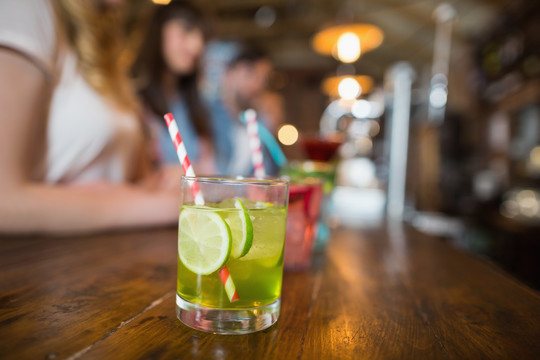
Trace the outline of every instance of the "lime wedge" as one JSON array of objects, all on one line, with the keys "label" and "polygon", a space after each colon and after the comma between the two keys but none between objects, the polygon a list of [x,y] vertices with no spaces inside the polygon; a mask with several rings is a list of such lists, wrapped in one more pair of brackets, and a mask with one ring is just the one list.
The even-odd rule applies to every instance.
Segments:
[{"label": "lime wedge", "polygon": [[232,236],[232,241],[231,258],[239,258],[247,254],[252,246],[253,236],[253,228],[249,213],[240,199],[235,199],[234,207],[241,211],[234,210],[222,212],[226,221],[230,228]]},{"label": "lime wedge", "polygon": [[178,250],[180,259],[187,269],[197,274],[204,275],[210,274],[218,270],[225,264],[229,257],[231,250],[231,232],[225,220],[219,215],[211,210],[200,208],[185,208],[181,211],[179,222]]}]

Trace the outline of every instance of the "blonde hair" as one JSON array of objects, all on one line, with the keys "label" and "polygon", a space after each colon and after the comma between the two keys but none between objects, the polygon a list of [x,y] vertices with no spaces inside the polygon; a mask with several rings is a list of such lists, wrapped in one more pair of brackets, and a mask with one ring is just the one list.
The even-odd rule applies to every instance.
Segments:
[{"label": "blonde hair", "polygon": [[55,8],[58,15],[60,28],[67,37],[68,42],[78,58],[78,64],[85,79],[96,91],[123,108],[133,110],[138,107],[136,97],[129,76],[129,70],[133,60],[133,49],[129,48],[130,42],[126,36],[125,25],[125,10],[119,6],[108,5],[102,0],[57,0]]}]

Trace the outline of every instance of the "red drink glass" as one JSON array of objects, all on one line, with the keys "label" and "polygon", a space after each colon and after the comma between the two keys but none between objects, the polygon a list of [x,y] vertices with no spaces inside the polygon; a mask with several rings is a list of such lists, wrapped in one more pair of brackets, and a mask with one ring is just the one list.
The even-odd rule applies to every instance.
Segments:
[{"label": "red drink glass", "polygon": [[322,185],[319,179],[308,178],[299,183],[291,183],[289,190],[289,202],[287,220],[287,225],[284,256],[284,268],[290,270],[301,270],[310,266],[314,244],[314,240],[317,232],[317,222],[321,205],[322,193]]},{"label": "red drink glass", "polygon": [[301,140],[301,142],[304,148],[307,153],[309,159],[317,161],[328,161],[332,159],[336,153],[342,142],[336,139],[330,139],[317,136],[311,136],[305,137]]}]

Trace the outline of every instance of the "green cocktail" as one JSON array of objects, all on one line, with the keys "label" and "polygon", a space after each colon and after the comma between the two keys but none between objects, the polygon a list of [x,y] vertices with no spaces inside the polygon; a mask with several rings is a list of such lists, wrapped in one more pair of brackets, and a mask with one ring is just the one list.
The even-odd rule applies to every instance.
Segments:
[{"label": "green cocktail", "polygon": [[[240,334],[261,330],[273,324],[279,315],[283,265],[283,255],[286,225],[288,190],[288,183],[284,180],[228,179],[188,178],[182,177],[183,203],[180,210],[178,246],[177,309],[178,318],[185,324],[199,330],[223,334]],[[194,204],[189,191],[183,191],[190,186],[187,181],[197,181],[205,198],[213,200],[202,205]],[[228,276],[234,285],[227,283],[223,276]]]},{"label": "green cocktail", "polygon": [[[237,308],[252,307],[270,304],[279,298],[281,291],[286,210],[284,207],[268,207],[264,208],[247,208],[253,229],[252,245],[247,254],[239,258],[230,257],[225,263],[233,280],[239,295],[239,299],[230,303],[218,272],[214,272],[208,275],[199,275],[188,269],[178,256],[178,276],[177,287],[179,295],[185,300],[208,307],[225,308]],[[184,205],[182,209],[213,212],[218,214],[225,219],[232,217],[240,216],[241,210],[233,208],[220,208],[212,206],[201,207],[190,205]]]}]

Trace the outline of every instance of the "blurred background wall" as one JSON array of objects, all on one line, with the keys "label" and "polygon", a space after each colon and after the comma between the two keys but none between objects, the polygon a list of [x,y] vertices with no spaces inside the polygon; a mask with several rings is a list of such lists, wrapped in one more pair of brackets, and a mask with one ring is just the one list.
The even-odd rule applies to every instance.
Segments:
[{"label": "blurred background wall", "polygon": [[[386,191],[390,172],[388,155],[389,139],[388,135],[393,97],[390,70],[398,62],[406,62],[414,73],[411,94],[405,193],[405,220],[422,231],[437,235],[469,251],[492,259],[533,286],[540,287],[540,68],[540,3],[536,1],[484,0],[455,0],[444,2],[412,0],[193,0],[211,20],[214,41],[249,42],[263,48],[272,58],[275,68],[269,87],[282,97],[285,111],[284,122],[295,126],[302,136],[320,133],[322,116],[333,101],[340,98],[322,87],[325,79],[335,76],[367,76],[371,82],[355,100],[367,100],[380,105],[384,109],[372,116],[358,115],[365,103],[359,104],[344,126],[336,128],[350,140],[356,136],[352,125],[370,120],[368,143],[357,137],[338,153],[340,161],[355,159],[368,160],[374,169],[374,181],[361,185]],[[315,34],[328,27],[343,24],[373,24],[383,33],[383,40],[376,48],[360,54],[357,60],[347,63],[314,50],[313,41]],[[303,147],[298,143],[282,146],[290,160],[307,157]],[[363,177],[362,166],[353,167],[358,171],[349,176]],[[209,61],[220,61],[218,50]],[[443,72],[436,63],[442,59]]]}]

